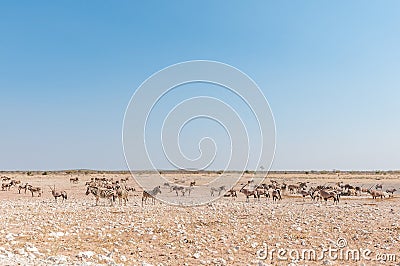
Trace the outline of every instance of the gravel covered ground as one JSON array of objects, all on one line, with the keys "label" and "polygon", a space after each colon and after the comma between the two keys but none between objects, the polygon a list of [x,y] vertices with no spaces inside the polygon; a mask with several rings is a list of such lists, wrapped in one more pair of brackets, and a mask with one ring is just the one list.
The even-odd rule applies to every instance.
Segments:
[{"label": "gravel covered ground", "polygon": [[[158,203],[140,206],[140,191],[133,193],[127,206],[116,205],[111,207],[103,200],[100,206],[94,206],[93,196],[84,196],[85,188],[83,180],[77,185],[70,184],[66,177],[50,176],[35,182],[63,184],[70,196],[66,202],[55,203],[49,191],[44,188],[45,192],[41,198],[20,194],[14,189],[10,191],[0,191],[1,202],[0,231],[0,265],[186,265],[371,265],[400,265],[400,210],[397,195],[393,198],[381,200],[373,200],[367,195],[349,198],[343,197],[338,205],[313,202],[309,199],[304,200],[297,196],[284,196],[282,201],[274,203],[263,198],[260,202],[252,199],[247,203],[241,194],[238,199],[225,198],[208,205],[191,208],[176,207]],[[396,177],[382,181],[398,188],[400,186]],[[345,180],[351,182],[377,183],[374,178],[359,181]],[[168,193],[169,189],[163,188],[163,193]],[[34,184],[35,179],[25,180]],[[311,257],[313,251],[316,258]]]}]

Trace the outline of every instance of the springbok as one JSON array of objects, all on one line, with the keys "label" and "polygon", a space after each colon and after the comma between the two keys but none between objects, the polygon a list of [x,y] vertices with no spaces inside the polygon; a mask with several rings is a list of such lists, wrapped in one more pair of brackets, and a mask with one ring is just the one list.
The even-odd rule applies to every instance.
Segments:
[{"label": "springbok", "polygon": [[55,202],[57,203],[57,199],[58,197],[62,197],[62,201],[67,200],[67,195],[66,191],[56,191],[55,188],[55,184],[53,189],[50,185],[51,192],[54,198],[55,198]]},{"label": "springbok", "polygon": [[384,184],[376,184],[375,187],[375,189],[381,189],[382,191],[383,185]]},{"label": "springbok", "polygon": [[142,201],[142,206],[143,208],[143,203],[147,203],[147,198],[151,198],[152,199],[152,203],[155,204],[155,197],[159,192],[161,195],[161,191],[160,186],[158,186],[153,189],[154,190],[148,191],[143,190]]}]

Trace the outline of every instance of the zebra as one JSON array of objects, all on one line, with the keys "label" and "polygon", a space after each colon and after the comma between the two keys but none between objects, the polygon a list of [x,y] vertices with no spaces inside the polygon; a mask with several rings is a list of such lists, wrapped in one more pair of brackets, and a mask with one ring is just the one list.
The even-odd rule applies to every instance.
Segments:
[{"label": "zebra", "polygon": [[23,185],[19,185],[18,188],[18,193],[21,194],[21,190],[24,190],[25,193],[25,195],[28,188],[28,183],[26,183],[26,184],[22,186]]},{"label": "zebra", "polygon": [[79,178],[77,177],[73,178],[70,178],[70,183],[77,184],[79,182]]},{"label": "zebra", "polygon": [[161,191],[160,186],[158,186],[153,189],[154,190],[148,191],[144,190],[143,192],[142,201],[142,206],[143,208],[143,203],[145,203],[147,202],[147,198],[151,198],[154,205],[155,203],[155,197],[159,192],[161,195]]},{"label": "zebra", "polygon": [[101,188],[100,188],[93,186],[88,186],[85,194],[87,195],[92,194],[95,196],[96,202],[96,207],[98,204],[98,202],[100,198],[104,198],[109,200],[110,202],[110,206],[113,206],[113,202],[115,199],[115,193],[113,189]]},{"label": "zebra", "polygon": [[124,186],[117,185],[116,188],[115,192],[117,197],[118,197],[119,202],[120,206],[122,204],[122,200],[124,201],[124,205],[126,206],[128,199],[128,188],[127,188]]},{"label": "zebra", "polygon": [[213,187],[211,187],[210,192],[212,197],[213,195],[214,197],[214,193],[217,192],[218,192],[218,196],[220,196],[222,191],[225,191],[226,190],[225,186],[221,186],[217,188]]},{"label": "zebra", "polygon": [[31,191],[32,197],[34,197],[34,193],[37,193],[39,198],[40,196],[41,198],[42,190],[40,187],[34,187],[30,185],[29,184],[27,189],[30,191]]},{"label": "zebra", "polygon": [[185,193],[185,188],[181,186],[173,186],[171,187],[170,188],[170,192],[175,191],[177,196],[178,196],[178,191],[181,191],[183,197]]}]

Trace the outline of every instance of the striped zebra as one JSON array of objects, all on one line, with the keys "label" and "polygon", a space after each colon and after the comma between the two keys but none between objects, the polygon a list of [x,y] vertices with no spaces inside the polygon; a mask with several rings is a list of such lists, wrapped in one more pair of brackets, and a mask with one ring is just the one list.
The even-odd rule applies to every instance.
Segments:
[{"label": "striped zebra", "polygon": [[40,196],[41,198],[42,193],[42,189],[39,187],[34,187],[30,185],[28,185],[27,189],[31,192],[32,196],[33,197],[34,197],[34,193],[37,193],[39,198]]},{"label": "striped zebra", "polygon": [[151,198],[154,205],[155,203],[155,197],[159,192],[161,195],[161,191],[160,186],[158,186],[153,189],[154,190],[148,191],[143,190],[145,191],[143,191],[142,202],[142,208],[143,206],[143,202],[145,203],[147,202],[147,198]]},{"label": "striped zebra", "polygon": [[213,196],[215,195],[213,194],[217,192],[218,194],[218,196],[220,196],[222,191],[225,191],[226,190],[225,186],[221,186],[217,188],[213,187],[211,187],[210,192],[212,197]]},{"label": "striped zebra", "polygon": [[126,206],[128,199],[128,188],[127,188],[123,185],[117,185],[115,191],[116,197],[118,197],[119,203],[120,206],[122,204],[122,200],[124,201],[124,205]]},{"label": "striped zebra", "polygon": [[96,201],[96,205],[97,207],[100,198],[108,199],[110,202],[110,206],[113,206],[113,203],[115,199],[115,193],[113,189],[101,188],[93,186],[88,186],[85,194],[87,195],[92,194],[95,196]]}]

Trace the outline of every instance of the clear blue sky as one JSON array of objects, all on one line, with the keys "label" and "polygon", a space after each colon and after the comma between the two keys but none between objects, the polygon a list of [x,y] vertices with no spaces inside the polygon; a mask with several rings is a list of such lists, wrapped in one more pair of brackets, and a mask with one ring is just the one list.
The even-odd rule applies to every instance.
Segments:
[{"label": "clear blue sky", "polygon": [[140,4],[133,1],[0,1],[0,169],[65,169],[69,168],[126,169],[121,142],[121,131],[124,112],[132,93],[149,75],[171,64],[194,59],[208,59],[228,63],[244,71],[257,82],[267,97],[275,116],[277,132],[276,156],[272,169],[400,169],[400,1],[153,1],[144,1]]}]

